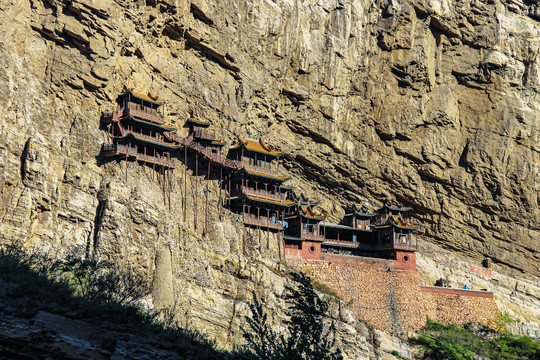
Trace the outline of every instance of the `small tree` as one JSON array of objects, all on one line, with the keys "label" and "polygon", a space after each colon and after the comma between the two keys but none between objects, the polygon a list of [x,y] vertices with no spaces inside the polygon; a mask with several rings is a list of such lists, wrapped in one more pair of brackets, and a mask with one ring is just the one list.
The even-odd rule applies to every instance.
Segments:
[{"label": "small tree", "polygon": [[323,321],[328,309],[328,303],[320,298],[314,290],[310,278],[302,274],[292,272],[292,277],[296,284],[296,287],[285,286],[290,293],[292,304],[286,314],[290,318],[283,323],[288,327],[285,333],[278,335],[270,328],[267,322],[267,316],[264,312],[260,303],[254,293],[254,303],[250,304],[251,316],[246,318],[249,330],[243,329],[245,338],[248,344],[238,357],[242,359],[265,360],[333,360],[342,359],[340,348],[335,348],[335,340],[329,337],[332,327],[325,331]]}]

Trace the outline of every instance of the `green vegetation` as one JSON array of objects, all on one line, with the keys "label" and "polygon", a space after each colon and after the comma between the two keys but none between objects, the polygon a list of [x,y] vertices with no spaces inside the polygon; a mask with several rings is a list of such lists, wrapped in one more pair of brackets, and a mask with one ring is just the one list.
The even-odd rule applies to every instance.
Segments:
[{"label": "green vegetation", "polygon": [[312,281],[312,285],[314,289],[321,292],[325,294],[336,298],[342,300],[341,297],[326,285],[322,283],[316,281]]},{"label": "green vegetation", "polygon": [[399,358],[399,359],[406,360],[410,360],[410,359],[403,356],[399,354],[400,353],[396,350],[394,350],[390,353],[393,355]]},{"label": "green vegetation", "polygon": [[302,274],[291,273],[292,277],[297,284],[296,288],[286,287],[290,294],[289,299],[293,302],[286,314],[289,318],[285,323],[286,329],[285,334],[278,334],[271,329],[268,323],[268,318],[255,294],[254,295],[254,303],[250,305],[251,317],[246,317],[248,329],[244,329],[244,337],[247,342],[246,346],[235,354],[235,359],[250,360],[333,360],[342,359],[341,351],[335,348],[334,340],[330,340],[332,328],[325,330],[322,320],[328,309],[328,304],[317,295],[309,277]]},{"label": "green vegetation", "polygon": [[415,342],[423,346],[426,350],[426,358],[446,360],[471,360],[480,357],[496,360],[533,360],[540,359],[540,344],[529,337],[522,336],[520,337],[512,335],[506,331],[498,332],[482,325],[476,324],[471,324],[467,325],[463,328],[453,325],[446,326],[433,321],[429,321],[423,332],[416,338],[411,339]]},{"label": "green vegetation", "polygon": [[32,318],[41,310],[66,316],[70,318],[81,319],[98,325],[104,321],[120,326],[126,332],[140,335],[153,340],[183,357],[202,359],[226,359],[226,354],[216,350],[214,344],[198,332],[178,327],[170,309],[162,311],[147,311],[138,306],[139,300],[149,292],[149,287],[142,276],[133,269],[122,269],[112,263],[93,260],[85,260],[72,255],[65,260],[54,260],[42,254],[28,254],[16,246],[11,246],[0,249],[0,280],[5,291],[3,295],[10,308],[10,315],[28,318]]},{"label": "green vegetation", "polygon": [[511,324],[515,322],[515,320],[511,318],[509,314],[505,312],[506,313],[499,313],[496,319],[493,319],[492,322],[498,331],[501,331],[505,329],[507,325]]}]

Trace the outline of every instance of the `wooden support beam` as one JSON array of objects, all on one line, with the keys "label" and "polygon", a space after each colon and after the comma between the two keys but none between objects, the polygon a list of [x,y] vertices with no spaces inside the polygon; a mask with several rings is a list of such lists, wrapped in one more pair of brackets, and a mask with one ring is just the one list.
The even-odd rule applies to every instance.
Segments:
[{"label": "wooden support beam", "polygon": [[196,231],[197,229],[197,199],[198,179],[198,152],[196,152],[196,156],[195,173],[195,181],[194,200],[194,227]]},{"label": "wooden support beam", "polygon": [[167,206],[166,195],[166,185],[165,168],[166,167],[162,166],[160,172],[161,172],[162,180],[162,188],[163,194],[164,206]]},{"label": "wooden support beam", "polygon": [[260,209],[261,208],[257,207],[257,218],[258,234],[259,252],[262,256],[261,236],[260,217]]},{"label": "wooden support beam", "polygon": [[219,220],[222,221],[222,210],[223,206],[222,191],[221,192],[222,183],[223,169],[224,168],[220,167],[220,171],[219,186]]},{"label": "wooden support beam", "polygon": [[187,221],[186,220],[187,202],[187,146],[184,145],[184,151],[185,149],[184,158],[184,194],[183,213],[183,222]]},{"label": "wooden support beam", "polygon": [[207,234],[208,228],[208,194],[209,190],[210,174],[210,161],[208,161],[208,166],[206,184],[205,203],[205,234]]}]

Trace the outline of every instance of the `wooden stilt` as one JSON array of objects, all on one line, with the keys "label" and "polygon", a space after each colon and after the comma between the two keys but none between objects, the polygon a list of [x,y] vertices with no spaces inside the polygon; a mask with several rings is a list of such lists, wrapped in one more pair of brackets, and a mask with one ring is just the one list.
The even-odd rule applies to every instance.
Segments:
[{"label": "wooden stilt", "polygon": [[269,226],[270,220],[270,216],[269,218],[270,212],[268,208],[267,211],[267,242],[266,246],[267,244],[267,249],[269,249],[269,240],[270,240],[269,238],[270,230],[268,226]]},{"label": "wooden stilt", "polygon": [[166,185],[165,168],[164,166],[161,167],[162,179],[162,186],[163,196],[164,206],[167,206],[166,195]]},{"label": "wooden stilt", "polygon": [[[278,246],[281,248],[282,245],[283,247],[283,258],[285,258],[285,249],[284,234],[285,230],[284,223],[284,217],[285,213],[284,209],[281,213],[282,216],[281,219],[283,227],[282,232],[282,237],[280,242]],[[281,255],[281,251],[280,254],[280,260],[282,260]]]},{"label": "wooden stilt", "polygon": [[220,167],[220,171],[219,188],[219,220],[222,221],[222,210],[223,206],[222,191],[221,186],[222,188],[222,183],[223,169],[224,168]]},{"label": "wooden stilt", "polygon": [[[228,194],[230,197],[231,192],[232,194],[231,185],[231,174],[229,174],[228,177],[228,184],[229,182],[228,189]],[[229,209],[230,211],[230,201],[228,201]]]},{"label": "wooden stilt", "polygon": [[168,195],[169,193],[169,200],[168,198],[169,204],[169,212],[171,209],[171,197],[172,185],[171,178],[173,169],[169,169],[168,173],[169,179],[169,190]]},{"label": "wooden stilt", "polygon": [[258,237],[259,253],[262,255],[261,235],[260,218],[260,209],[258,206],[257,211],[257,219],[258,233]]},{"label": "wooden stilt", "polygon": [[184,145],[185,152],[184,163],[184,194],[183,213],[183,222],[187,221],[186,220],[187,202],[187,146]]},{"label": "wooden stilt", "polygon": [[210,161],[208,161],[207,179],[206,184],[205,203],[205,234],[207,233],[208,229],[208,198],[209,192],[210,172]]},{"label": "wooden stilt", "polygon": [[195,173],[195,182],[194,201],[194,227],[196,231],[197,229],[197,204],[198,176],[198,152],[196,152],[196,156]]},{"label": "wooden stilt", "polygon": [[126,153],[126,160],[125,175],[125,180],[127,183],[128,175],[128,156]]}]

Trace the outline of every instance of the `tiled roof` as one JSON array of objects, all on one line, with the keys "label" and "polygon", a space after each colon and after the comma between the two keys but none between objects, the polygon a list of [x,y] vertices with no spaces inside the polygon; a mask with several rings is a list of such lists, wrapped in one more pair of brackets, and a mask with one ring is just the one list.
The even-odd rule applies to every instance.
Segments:
[{"label": "tiled roof", "polygon": [[263,143],[262,139],[257,140],[249,139],[239,139],[237,144],[233,148],[237,148],[244,147],[249,150],[267,154],[274,156],[280,156],[283,152],[266,145]]},{"label": "tiled roof", "polygon": [[150,98],[149,96],[138,93],[132,91],[124,94],[124,96],[130,93],[131,93],[131,95],[142,100],[148,101],[158,105],[162,105],[166,102],[161,102],[157,101],[157,98],[155,99]]}]

